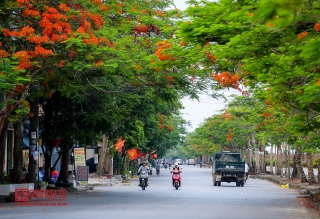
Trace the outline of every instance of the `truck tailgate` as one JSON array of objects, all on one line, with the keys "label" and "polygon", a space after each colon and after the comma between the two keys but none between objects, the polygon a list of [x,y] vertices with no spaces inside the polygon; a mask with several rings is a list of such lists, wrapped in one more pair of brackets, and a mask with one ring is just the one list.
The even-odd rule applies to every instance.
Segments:
[{"label": "truck tailgate", "polygon": [[215,164],[215,170],[218,172],[231,172],[229,173],[238,172],[244,172],[245,170],[245,163],[243,162],[222,162],[216,161]]}]

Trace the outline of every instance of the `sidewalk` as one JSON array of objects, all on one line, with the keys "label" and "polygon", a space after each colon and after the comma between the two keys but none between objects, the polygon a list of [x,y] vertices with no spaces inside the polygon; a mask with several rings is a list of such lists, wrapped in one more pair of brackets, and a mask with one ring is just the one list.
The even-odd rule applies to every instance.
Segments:
[{"label": "sidewalk", "polygon": [[300,195],[297,196],[297,198],[309,198],[311,201],[315,206],[317,210],[320,210],[320,188],[319,184],[317,184],[310,186],[309,183],[302,183],[301,184],[300,179],[288,179],[273,175],[263,175],[251,176],[250,174],[249,178],[253,178],[256,177],[259,179],[265,180],[281,185],[288,184],[289,188],[296,189],[300,190]]}]

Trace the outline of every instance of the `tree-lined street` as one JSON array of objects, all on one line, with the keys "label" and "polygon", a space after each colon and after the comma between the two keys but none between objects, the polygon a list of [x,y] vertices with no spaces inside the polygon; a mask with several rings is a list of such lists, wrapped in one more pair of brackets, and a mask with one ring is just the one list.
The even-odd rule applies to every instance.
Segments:
[{"label": "tree-lined street", "polygon": [[[251,175],[267,174],[279,176],[281,185],[282,179],[307,183],[319,192],[320,176],[320,69],[319,65],[320,25],[319,13],[320,1],[293,0],[189,0],[187,10],[182,11],[170,0],[50,0],[46,1],[16,0],[2,0],[0,7],[0,202],[19,201],[18,191],[33,194],[40,191],[52,198],[64,188],[89,185],[88,175],[101,183],[131,180],[131,185],[106,187],[78,194],[69,194],[67,207],[19,207],[13,203],[2,204],[0,218],[95,218],[99,217],[122,218],[152,217],[173,218],[312,218],[312,210],[304,208],[296,197],[296,192],[256,179],[250,179],[243,189],[223,182],[232,180],[243,187],[243,178],[247,173]],[[213,99],[226,99],[226,89],[232,89],[240,94],[232,97],[224,109],[207,118],[192,132],[187,132],[189,123],[182,115],[183,98],[198,99],[204,94]],[[162,169],[160,177],[150,176],[150,185],[145,192],[137,187],[136,168],[141,164],[147,173],[146,165],[155,166],[157,162],[172,164],[179,161],[194,165],[211,163],[214,168],[215,181],[223,186],[212,186],[211,169],[184,165],[181,188],[177,191],[172,188],[169,170]],[[217,152],[238,153],[233,156],[216,159]],[[318,204],[320,195],[310,194],[311,200]]]},{"label": "tree-lined street", "polygon": [[170,186],[171,181],[171,177],[168,169],[161,168],[160,177],[154,175],[150,176],[150,186],[143,191],[137,186],[138,182],[137,179],[133,179],[130,186],[96,187],[94,191],[83,192],[78,195],[72,194],[68,194],[68,207],[14,207],[14,203],[1,204],[1,214],[0,218],[12,219],[17,218],[32,218],[36,219],[45,218],[68,218],[72,219],[87,218],[115,218],[119,219],[136,218],[174,218],[179,219],[216,218],[275,219],[284,218],[297,219],[304,218],[309,219],[318,217],[313,209],[307,209],[303,207],[296,197],[296,191],[289,189],[281,189],[280,187],[269,182],[256,179],[249,179],[244,187],[236,187],[234,183],[222,183],[221,187],[214,187],[211,182],[211,168],[199,168],[199,166],[183,166],[182,181],[182,187],[177,190]]}]

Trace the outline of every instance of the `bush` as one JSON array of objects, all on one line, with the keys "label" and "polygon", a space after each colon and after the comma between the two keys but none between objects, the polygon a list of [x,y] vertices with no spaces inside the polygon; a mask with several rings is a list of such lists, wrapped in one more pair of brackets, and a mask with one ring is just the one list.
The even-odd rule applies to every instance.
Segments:
[{"label": "bush", "polygon": [[[265,161],[267,166],[270,166],[270,159],[266,159]],[[274,157],[273,162],[273,166],[275,166],[277,161]]]},{"label": "bush", "polygon": [[256,163],[256,159],[254,158],[252,160],[254,166]]},{"label": "bush", "polygon": [[[284,168],[288,167],[287,166],[287,161],[284,161],[283,165],[281,166]],[[290,162],[290,167],[293,167],[294,162],[290,160],[290,161],[289,164]]]},{"label": "bush", "polygon": [[316,159],[313,161],[313,168],[318,168],[318,165],[320,161],[320,158]]}]

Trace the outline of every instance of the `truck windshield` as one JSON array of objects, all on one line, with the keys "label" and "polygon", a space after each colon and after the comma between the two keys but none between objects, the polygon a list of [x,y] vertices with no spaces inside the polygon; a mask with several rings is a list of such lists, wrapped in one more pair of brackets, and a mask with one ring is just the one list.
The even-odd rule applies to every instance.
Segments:
[{"label": "truck windshield", "polygon": [[218,153],[215,155],[215,159],[218,161],[236,162],[240,162],[241,161],[240,156],[240,154],[233,154],[229,153],[231,154],[223,153]]}]

